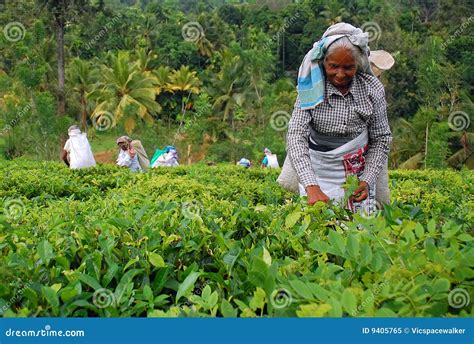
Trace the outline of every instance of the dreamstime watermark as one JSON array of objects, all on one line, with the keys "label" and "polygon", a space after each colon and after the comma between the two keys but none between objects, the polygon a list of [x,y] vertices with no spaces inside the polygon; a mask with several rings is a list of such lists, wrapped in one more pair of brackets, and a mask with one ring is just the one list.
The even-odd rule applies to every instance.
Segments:
[{"label": "dreamstime watermark", "polygon": [[272,306],[276,309],[281,309],[290,306],[293,301],[293,298],[291,292],[284,288],[278,288],[273,291],[270,297],[270,302]]},{"label": "dreamstime watermark", "polygon": [[271,37],[271,41],[266,43],[263,45],[263,49],[266,50],[270,49],[271,42],[274,42],[279,40],[281,35],[283,35],[292,24],[297,20],[300,15],[301,14],[297,13],[295,15],[289,18],[286,18],[284,23],[282,27]]},{"label": "dreamstime watermark", "polygon": [[377,295],[381,293],[383,289],[389,283],[385,282],[384,282],[382,283],[372,290],[371,295],[369,296],[357,306],[357,308],[351,315],[354,317],[358,315],[368,304],[374,300]]},{"label": "dreamstime watermark", "polygon": [[196,200],[191,200],[193,201],[187,201],[182,204],[181,208],[181,212],[184,217],[188,219],[193,219],[200,216],[202,212],[203,207],[202,203]]},{"label": "dreamstime watermark", "polygon": [[204,37],[204,30],[200,23],[196,22],[187,22],[182,28],[182,35],[185,41],[192,42],[194,43],[198,41],[203,37]]},{"label": "dreamstime watermark", "polygon": [[44,329],[37,330],[33,330],[29,329],[28,330],[20,329],[14,329],[10,328],[5,331],[5,336],[8,337],[85,337],[85,331],[81,330],[53,330],[50,325],[45,325]]},{"label": "dreamstime watermark", "polygon": [[4,136],[5,135],[10,131],[18,124],[22,117],[23,117],[31,110],[32,106],[32,104],[27,104],[18,112],[14,119],[11,120],[0,132],[0,136]]},{"label": "dreamstime watermark", "polygon": [[271,115],[270,122],[271,127],[276,131],[282,131],[287,129],[288,127],[291,116],[288,112],[281,110],[275,112]]},{"label": "dreamstime watermark", "polygon": [[470,303],[470,296],[467,290],[462,288],[457,288],[452,290],[451,290],[449,294],[448,295],[448,303],[451,307],[456,308],[462,308],[469,305]]},{"label": "dreamstime watermark", "polygon": [[207,281],[203,281],[202,283],[195,283],[198,284],[194,287],[193,292],[194,295],[202,296],[202,293],[205,287],[209,285],[208,284]]},{"label": "dreamstime watermark", "polygon": [[108,130],[114,126],[115,124],[115,119],[114,115],[110,112],[106,111],[100,111],[96,113],[95,113],[92,118],[92,124],[95,130],[100,131],[104,131]]},{"label": "dreamstime watermark", "polygon": [[[21,300],[21,298],[25,290],[31,287],[35,282],[31,279],[29,281],[21,286],[21,288],[16,291],[14,296],[10,298],[10,300],[4,305],[0,308],[0,315],[4,314],[7,310],[11,308],[17,301]],[[37,280],[38,283],[45,283],[49,280],[48,279],[47,273],[42,273]]]},{"label": "dreamstime watermark", "polygon": [[0,308],[0,315],[4,314],[8,309],[10,309],[13,304],[19,300],[20,300],[25,290],[29,288],[33,283],[33,282],[34,281],[30,280],[25,284],[23,285],[7,303]]},{"label": "dreamstime watermark", "polygon": [[112,306],[113,308],[116,304],[116,298],[113,292],[105,288],[100,288],[95,291],[93,295],[93,304],[98,308],[106,308]]},{"label": "dreamstime watermark", "polygon": [[442,43],[441,48],[443,50],[445,50],[449,44],[451,44],[457,37],[463,33],[466,28],[470,25],[471,21],[473,21],[474,20],[474,16],[470,16],[467,20],[463,22],[457,30],[451,35],[450,35],[446,41]]},{"label": "dreamstime watermark", "polygon": [[362,24],[361,28],[363,31],[368,33],[368,41],[371,42],[371,41],[379,39],[382,33],[382,31],[380,27],[377,22],[370,21]]},{"label": "dreamstime watermark", "polygon": [[199,108],[197,112],[193,113],[192,117],[187,121],[185,122],[184,126],[180,126],[177,131],[175,137],[176,139],[176,136],[185,132],[190,129],[193,125],[195,125],[200,118],[206,113],[211,110],[211,104],[210,106],[207,102],[204,107]]},{"label": "dreamstime watermark", "polygon": [[360,208],[360,212],[361,216],[365,218],[370,219],[377,217],[381,212],[384,208],[384,204],[373,197],[369,197],[365,200],[367,201],[362,201],[364,205]]},{"label": "dreamstime watermark", "polygon": [[26,30],[23,24],[19,22],[10,22],[5,26],[3,31],[5,39],[10,42],[17,42],[23,39],[25,35],[26,31]]},{"label": "dreamstime watermark", "polygon": [[455,131],[459,131],[466,130],[469,128],[470,124],[470,119],[469,115],[465,112],[461,111],[454,111],[449,115],[448,120],[448,124],[451,129]]},{"label": "dreamstime watermark", "polygon": [[106,35],[113,26],[117,22],[122,19],[123,15],[122,14],[118,14],[106,23],[102,28],[94,37],[94,38],[89,41],[86,45],[85,50],[89,50]]},{"label": "dreamstime watermark", "polygon": [[4,202],[3,210],[4,208],[4,213],[6,217],[9,221],[16,221],[20,219],[23,216],[25,207],[24,203],[19,199],[9,199]]}]

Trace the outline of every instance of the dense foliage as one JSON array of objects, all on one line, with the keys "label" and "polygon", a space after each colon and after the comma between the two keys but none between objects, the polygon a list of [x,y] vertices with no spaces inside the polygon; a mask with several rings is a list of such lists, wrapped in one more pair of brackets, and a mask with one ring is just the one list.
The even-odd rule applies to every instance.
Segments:
[{"label": "dense foliage", "polygon": [[[117,0],[99,1],[9,0],[0,2],[0,25],[3,33],[0,37],[0,145],[5,156],[11,158],[25,155],[37,159],[53,159],[57,156],[60,140],[68,124],[80,122],[82,126],[101,130],[113,127],[139,136],[165,135],[158,147],[174,142],[181,151],[192,145],[198,160],[205,158],[231,161],[246,156],[252,159],[267,145],[283,157],[285,144],[284,126],[271,125],[277,115],[287,123],[296,97],[294,82],[297,69],[304,55],[329,25],[343,20],[368,30],[371,50],[384,49],[395,55],[395,67],[384,75],[389,114],[395,138],[390,161],[392,166],[415,167],[459,167],[472,155],[471,119],[472,115],[472,36],[473,9],[469,1],[406,1],[388,2],[369,0],[348,1],[344,0],[266,1],[227,1],[209,0],[197,1]],[[457,113],[460,123],[448,123]],[[58,65],[64,64],[64,74],[58,73]]]},{"label": "dense foliage", "polygon": [[136,174],[111,166],[100,166],[91,170],[70,170],[59,164],[48,162],[38,163],[18,160],[0,166],[0,248],[0,310],[7,316],[223,316],[227,317],[286,316],[473,316],[473,302],[459,306],[452,297],[453,291],[464,290],[464,297],[473,297],[473,276],[474,174],[469,171],[392,171],[390,184],[394,202],[372,217],[361,217],[333,205],[317,204],[309,208],[303,199],[282,190],[275,181],[279,171],[253,169],[247,170],[233,166],[220,165],[212,167],[202,165],[157,170]]}]

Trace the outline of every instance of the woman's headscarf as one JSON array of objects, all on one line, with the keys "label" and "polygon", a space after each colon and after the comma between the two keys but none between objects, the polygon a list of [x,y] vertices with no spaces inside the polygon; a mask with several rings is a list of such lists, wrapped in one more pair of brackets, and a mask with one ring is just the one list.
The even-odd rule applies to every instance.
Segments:
[{"label": "woman's headscarf", "polygon": [[136,154],[136,153],[132,145],[131,144],[132,140],[130,137],[126,136],[120,136],[116,141],[117,145],[119,145],[125,143],[129,146],[128,147],[127,150],[131,157],[133,158]]},{"label": "woman's headscarf", "polygon": [[363,32],[361,29],[346,23],[338,23],[329,27],[323,35],[320,40],[314,43],[313,47],[305,56],[302,63],[299,68],[297,89],[301,108],[305,110],[314,108],[324,100],[325,80],[320,63],[324,58],[329,46],[337,40],[343,37],[347,37],[353,45],[358,46],[362,52],[362,62],[361,71],[366,73],[373,74],[370,68],[370,64],[368,60],[368,56],[370,52],[368,45],[368,34]]},{"label": "woman's headscarf", "polygon": [[171,153],[172,156],[177,160],[179,159],[177,151],[175,147],[170,145],[168,146],[166,146],[164,150],[165,150],[166,153]]},{"label": "woman's headscarf", "polygon": [[69,137],[80,135],[81,133],[80,127],[77,125],[73,125],[68,128],[68,133]]},{"label": "woman's headscarf", "polygon": [[120,137],[116,140],[116,144],[118,145],[124,143],[131,143],[132,141],[132,139],[130,137],[126,136],[122,136]]},{"label": "woman's headscarf", "polygon": [[139,163],[142,168],[145,172],[148,168],[150,164],[147,154],[140,140],[132,140],[131,145],[137,154]]},{"label": "woman's headscarf", "polygon": [[170,150],[175,150],[177,149],[173,146],[169,145],[164,148],[164,149],[167,154]]}]

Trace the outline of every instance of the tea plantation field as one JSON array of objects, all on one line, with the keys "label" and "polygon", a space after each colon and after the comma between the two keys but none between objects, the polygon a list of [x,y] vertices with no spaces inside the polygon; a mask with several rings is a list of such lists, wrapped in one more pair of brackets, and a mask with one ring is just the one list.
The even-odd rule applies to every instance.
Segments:
[{"label": "tea plantation field", "polygon": [[278,172],[256,169],[246,170],[229,165],[184,167],[157,170],[136,174],[111,166],[101,166],[90,170],[72,171],[57,163],[17,161],[2,163],[0,187],[0,314],[5,317],[28,316],[170,317],[183,316],[265,317],[324,316],[336,317],[411,316],[473,316],[474,260],[474,173],[469,171],[392,171],[390,175],[393,203],[375,216],[364,218],[332,205],[319,204],[309,207],[304,200],[281,189],[276,182]]}]

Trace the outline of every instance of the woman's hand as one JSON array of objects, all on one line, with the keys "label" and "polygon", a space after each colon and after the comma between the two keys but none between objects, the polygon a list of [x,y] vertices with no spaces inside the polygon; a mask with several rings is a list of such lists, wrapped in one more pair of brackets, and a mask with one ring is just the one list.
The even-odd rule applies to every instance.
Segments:
[{"label": "woman's hand", "polygon": [[306,188],[307,197],[307,201],[308,205],[312,205],[319,201],[325,202],[326,204],[330,200],[328,196],[322,191],[318,185],[311,185]]},{"label": "woman's hand", "polygon": [[369,192],[368,185],[365,181],[360,181],[359,184],[358,188],[355,190],[352,196],[352,200],[356,202],[360,202],[364,200],[368,197]]}]

